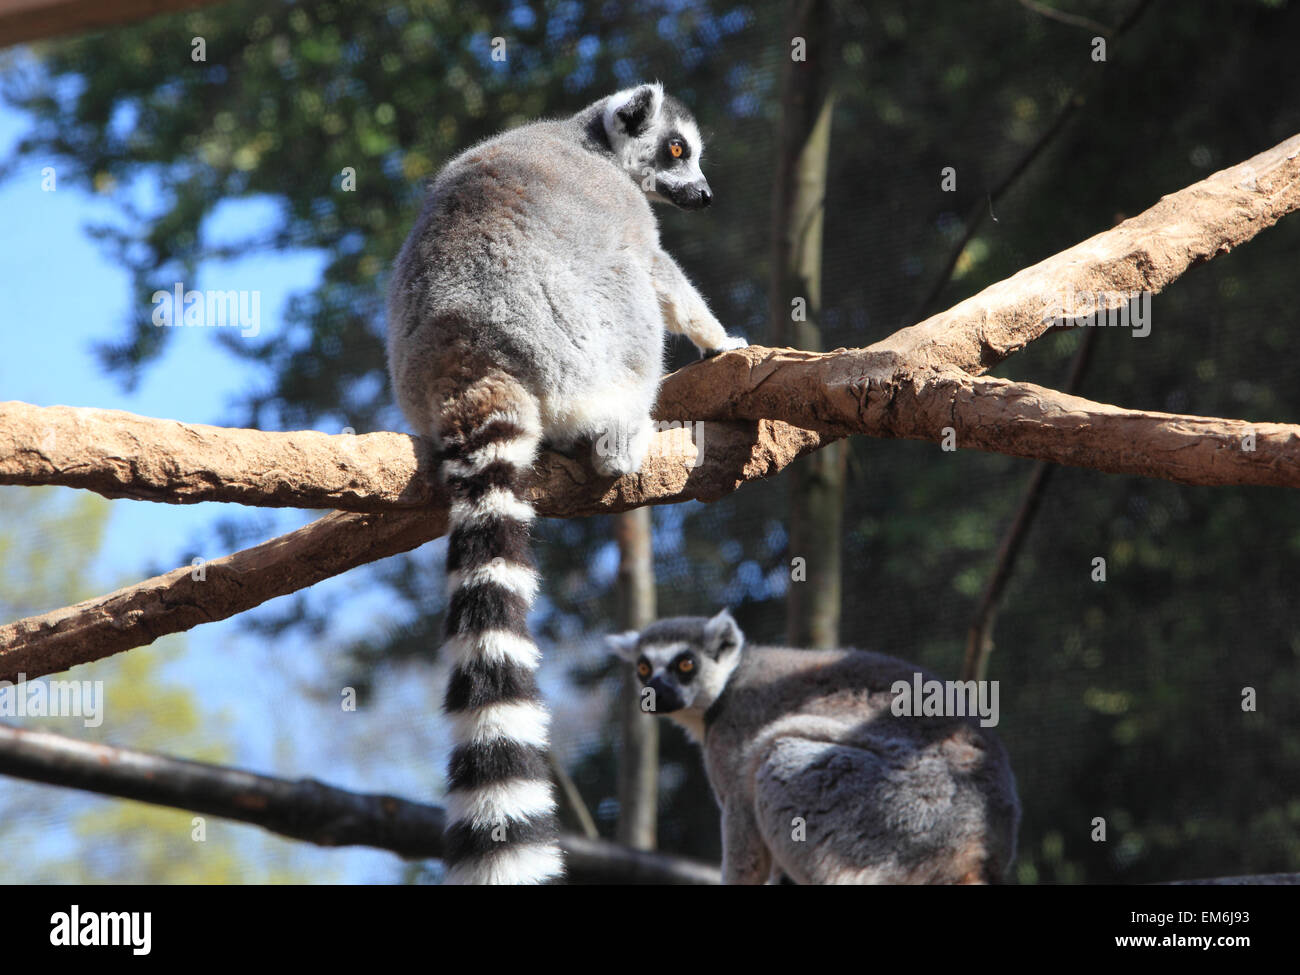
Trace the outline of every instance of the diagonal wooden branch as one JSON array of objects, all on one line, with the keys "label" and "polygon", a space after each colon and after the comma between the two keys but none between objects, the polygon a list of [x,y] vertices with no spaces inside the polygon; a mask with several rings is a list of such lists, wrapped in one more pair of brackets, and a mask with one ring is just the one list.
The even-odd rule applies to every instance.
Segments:
[{"label": "diagonal wooden branch", "polygon": [[[1300,487],[1300,427],[1128,410],[979,375],[1052,327],[1044,314],[1066,290],[1115,293],[1161,289],[1190,266],[1230,250],[1300,206],[1300,142],[1300,136],[1164,199],[1143,214],[987,289],[950,310],[865,349],[819,354],[752,346],[682,370],[665,380],[657,410],[659,418],[717,421],[703,423],[705,458],[682,429],[658,435],[655,454],[640,474],[610,482],[568,457],[544,456],[530,492],[541,514],[568,517],[692,499],[715,500],[749,480],[776,473],[801,454],[848,434],[939,440],[951,426],[961,446],[1194,484],[1260,484]],[[415,547],[445,530],[445,508],[431,484],[429,463],[412,439],[395,434],[331,437],[322,434],[233,431],[95,410],[4,404],[0,406],[0,484],[69,484],[117,497],[341,508],[369,515],[334,515],[261,546],[207,564],[207,580],[194,580],[185,568],[92,601],[0,627],[0,678],[50,673],[238,612],[377,558]]]},{"label": "diagonal wooden branch", "polygon": [[[354,793],[313,780],[288,780],[168,756],[86,742],[54,734],[0,725],[0,774],[58,786],[155,804],[249,823],[284,836],[326,846],[362,845],[387,850],[407,858],[437,858],[442,854],[444,812],[439,808],[392,796]],[[602,840],[567,834],[562,837],[570,880],[591,883],[721,883],[717,867],[681,857],[640,851]]]},{"label": "diagonal wooden branch", "polygon": [[[103,596],[0,627],[0,679],[35,678],[150,643],[161,636],[231,616],[369,562],[408,551],[446,532],[446,503],[434,497],[425,509],[359,513],[333,513],[297,530],[235,554],[205,562],[200,573],[187,566]],[[770,475],[825,441],[822,436],[777,422],[706,423],[692,433],[684,428],[662,432],[641,473],[614,481],[600,477],[570,459],[549,453],[538,463],[531,492],[543,514],[567,517],[619,511],[641,505],[720,497],[745,482]],[[408,476],[418,476],[413,448],[408,445]],[[287,478],[291,472],[282,467],[276,477]]]},{"label": "diagonal wooden branch", "polygon": [[[640,475],[609,482],[568,458],[548,454],[539,465],[531,493],[544,513],[563,517],[624,510],[638,505],[720,497],[743,482],[776,473],[797,456],[845,432],[869,432],[879,436],[940,440],[946,427],[956,430],[956,445],[1117,473],[1143,475],[1202,485],[1251,484],[1300,488],[1300,426],[1126,410],[1028,384],[987,377],[943,374],[891,385],[888,392],[866,396],[866,384],[842,377],[839,357],[754,348],[730,354],[698,370],[718,399],[710,407],[738,413],[782,409],[825,428],[823,435],[778,422],[704,424],[705,463],[694,469],[690,443],[682,430],[660,433],[656,452]],[[206,563],[202,580],[188,566],[104,596],[0,627],[0,680],[44,675],[148,643],[161,636],[235,614],[363,564],[417,547],[445,532],[445,506],[436,501],[423,509],[368,513],[336,513],[265,544]],[[419,470],[412,448],[407,454],[411,477]],[[710,378],[722,370],[724,382]]]},{"label": "diagonal wooden branch", "polygon": [[[83,742],[72,738],[0,725],[0,775],[207,814],[248,823],[287,837],[327,846],[360,845],[387,850],[407,858],[432,858],[441,856],[443,809],[392,796],[355,793],[311,780],[288,780],[156,754]],[[569,881],[579,883],[666,884],[716,885],[722,882],[718,867],[676,855],[637,850],[614,843],[573,834],[561,834]],[[1300,873],[1171,881],[1175,884],[1298,884]]]},{"label": "diagonal wooden branch", "polygon": [[[867,348],[822,354],[753,348],[685,369],[664,381],[658,416],[688,420],[771,419],[826,432],[890,436],[887,425],[859,416],[853,402],[865,406],[865,387],[885,392],[930,373],[979,375],[1052,327],[1046,311],[1058,306],[1064,291],[1114,295],[1138,291],[1159,291],[1189,268],[1241,244],[1300,206],[1300,138],[1299,134],[1249,160],[1166,197],[1145,212],[982,291],[953,308]],[[0,403],[0,484],[67,484],[107,495],[184,503],[215,499],[265,505],[373,511],[433,504],[429,460],[410,438],[388,433],[339,438],[313,432],[268,433],[147,419],[120,412]],[[655,500],[636,500],[636,487],[621,481],[611,494],[625,497],[628,508]]]},{"label": "diagonal wooden branch", "polygon": [[1300,134],[1248,160],[1165,197],[1144,212],[989,287],[948,310],[898,332],[868,348],[867,352],[892,358],[899,368],[911,372],[959,370],[974,375],[983,373],[1046,332],[1052,325],[1043,319],[1045,309],[1055,307],[1066,290],[1078,293],[1160,292],[1193,265],[1203,263],[1246,242],[1300,206]]},{"label": "diagonal wooden branch", "polygon": [[232,616],[278,596],[296,591],[363,564],[412,549],[446,531],[446,510],[429,512],[331,513],[300,529],[262,544],[203,564],[201,576],[188,565],[111,593],[0,627],[0,680],[33,679],[150,643],[159,637]]}]

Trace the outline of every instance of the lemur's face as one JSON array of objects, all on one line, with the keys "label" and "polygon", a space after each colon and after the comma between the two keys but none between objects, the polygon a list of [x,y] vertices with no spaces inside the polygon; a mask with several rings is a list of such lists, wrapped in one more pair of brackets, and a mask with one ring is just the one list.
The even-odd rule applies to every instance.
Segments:
[{"label": "lemur's face", "polygon": [[712,193],[700,167],[703,145],[697,124],[687,109],[673,97],[664,95],[661,85],[642,85],[619,93],[607,99],[604,115],[605,130],[616,160],[633,178],[651,201],[670,203],[684,210],[700,209],[712,203]]},{"label": "lemur's face", "polygon": [[726,610],[712,618],[678,618],[659,621],[640,633],[632,632],[608,638],[611,648],[633,663],[642,686],[654,692],[645,697],[647,709],[660,715],[681,711],[704,711],[717,699],[738,662],[743,644],[743,634]]},{"label": "lemur's face", "polygon": [[700,686],[697,680],[701,669],[700,654],[687,643],[649,645],[640,648],[635,665],[637,674],[643,686],[655,692],[646,698],[653,712],[667,714],[692,707]]}]

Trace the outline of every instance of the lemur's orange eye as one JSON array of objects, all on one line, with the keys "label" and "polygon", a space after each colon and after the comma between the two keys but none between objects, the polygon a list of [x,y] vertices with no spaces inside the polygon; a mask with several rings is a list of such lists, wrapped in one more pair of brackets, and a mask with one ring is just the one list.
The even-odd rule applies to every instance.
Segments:
[{"label": "lemur's orange eye", "polygon": [[679,662],[678,667],[679,670],[684,673],[690,673],[694,668],[694,662],[689,658],[685,658]]},{"label": "lemur's orange eye", "polygon": [[648,676],[651,672],[651,668],[647,662],[641,661],[637,667],[637,672],[639,676],[643,678]]},{"label": "lemur's orange eye", "polygon": [[679,158],[682,156],[684,149],[682,142],[679,140],[672,140],[669,145],[669,151],[674,158]]}]

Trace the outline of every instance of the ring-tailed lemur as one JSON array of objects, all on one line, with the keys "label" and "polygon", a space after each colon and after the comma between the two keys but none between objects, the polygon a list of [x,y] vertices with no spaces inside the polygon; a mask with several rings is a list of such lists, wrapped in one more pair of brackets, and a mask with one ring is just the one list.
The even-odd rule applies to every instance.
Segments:
[{"label": "ring-tailed lemur", "polygon": [[644,629],[608,638],[613,651],[634,663],[653,711],[675,718],[702,747],[707,774],[722,812],[724,882],[761,883],[790,879],[797,883],[975,883],[1000,881],[1013,859],[1020,811],[1012,772],[1000,742],[976,720],[958,717],[896,717],[891,708],[894,684],[926,672],[897,658],[859,650],[826,651],[750,646],[726,610],[711,619],[690,617],[661,620]]},{"label": "ring-tailed lemur", "polygon": [[661,249],[651,199],[691,210],[709,205],[712,193],[698,165],[703,147],[692,115],[657,85],[642,85],[602,99],[569,119],[533,123],[493,137],[455,158],[438,174],[393,270],[388,307],[388,361],[399,404],[416,431],[434,440],[450,499],[445,650],[455,662],[444,705],[454,722],[445,859],[450,883],[532,883],[556,879],[562,871],[546,757],[548,720],[534,676],[539,654],[525,623],[538,583],[527,537],[533,509],[521,496],[522,480],[542,442],[564,451],[590,439],[598,472],[612,476],[639,471],[652,437],[651,411],[663,373],[665,330],[686,334],[704,353],[743,347],[744,340],[729,337],[675,262]]}]

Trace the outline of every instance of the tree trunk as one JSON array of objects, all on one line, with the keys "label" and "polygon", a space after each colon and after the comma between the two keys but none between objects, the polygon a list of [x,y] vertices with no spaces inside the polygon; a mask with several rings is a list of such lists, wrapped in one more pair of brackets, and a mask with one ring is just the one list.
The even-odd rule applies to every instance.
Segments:
[{"label": "tree trunk", "polygon": [[[641,709],[640,682],[629,671],[621,695],[621,748],[618,789],[619,806],[618,841],[637,849],[650,850],[656,847],[657,820],[658,726],[654,717]],[[617,621],[620,630],[642,629],[656,617],[655,577],[653,568],[651,508],[644,507],[613,516],[620,557],[617,584]]]},{"label": "tree trunk", "polygon": [[[822,351],[820,326],[823,223],[834,93],[831,87],[826,41],[832,29],[829,0],[790,0],[787,16],[789,51],[782,82],[782,112],[773,215],[773,253],[770,304],[774,346],[789,346],[808,351]],[[802,561],[797,572],[792,567],[787,606],[787,641],[791,646],[828,647],[838,646],[841,603],[841,568],[846,461],[845,444],[835,443],[793,465],[787,480],[789,487],[788,556]],[[797,60],[796,38],[803,38],[805,60]]]}]

